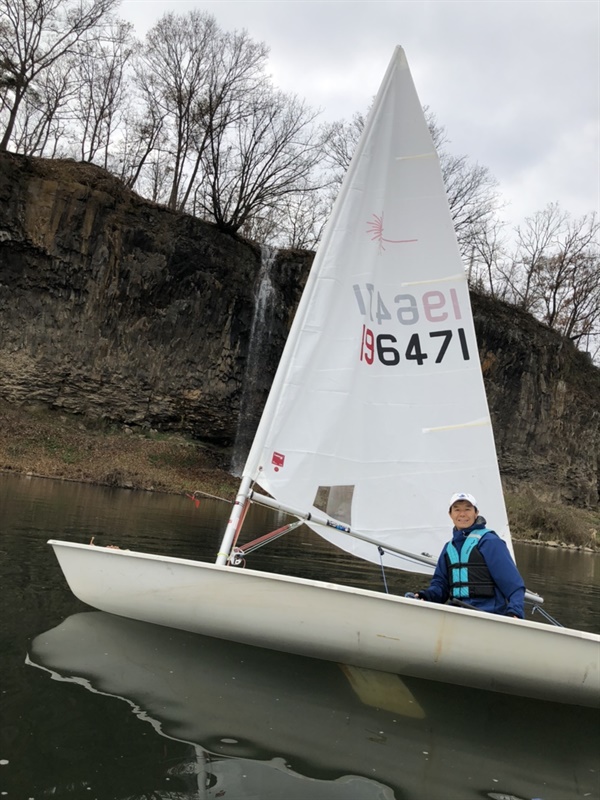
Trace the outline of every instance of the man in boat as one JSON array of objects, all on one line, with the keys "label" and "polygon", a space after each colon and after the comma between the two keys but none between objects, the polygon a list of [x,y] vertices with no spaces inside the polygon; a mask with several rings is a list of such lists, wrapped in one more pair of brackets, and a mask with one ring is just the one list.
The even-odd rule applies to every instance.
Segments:
[{"label": "man in boat", "polygon": [[450,500],[449,514],[454,524],[452,540],[445,545],[441,553],[429,587],[414,594],[414,598],[441,603],[452,601],[480,610],[512,617],[523,618],[525,584],[505,543],[495,532],[487,528],[485,519],[479,516],[476,499],[468,493],[455,493]]}]

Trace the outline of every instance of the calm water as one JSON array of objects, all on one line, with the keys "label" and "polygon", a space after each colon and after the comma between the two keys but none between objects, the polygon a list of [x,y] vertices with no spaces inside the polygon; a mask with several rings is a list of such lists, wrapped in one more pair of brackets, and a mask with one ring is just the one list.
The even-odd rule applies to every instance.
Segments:
[{"label": "calm water", "polygon": [[[213,561],[229,509],[225,504],[204,500],[198,509],[186,498],[116,490],[0,475],[2,611],[1,622],[2,703],[0,759],[0,793],[9,798],[111,800],[163,798],[246,800],[472,800],[564,800],[599,797],[600,735],[596,712],[342,667],[338,665],[218,641],[117,618],[88,609],[70,594],[46,539],[53,538],[108,544]],[[529,587],[545,596],[547,609],[565,625],[600,632],[600,558],[591,554],[517,546],[517,559]],[[307,532],[278,540],[250,557],[251,567],[381,589],[378,567],[358,563]],[[244,529],[248,539],[278,525],[277,516],[254,508]],[[392,591],[400,593],[423,583],[421,578],[399,574],[387,577]]]}]

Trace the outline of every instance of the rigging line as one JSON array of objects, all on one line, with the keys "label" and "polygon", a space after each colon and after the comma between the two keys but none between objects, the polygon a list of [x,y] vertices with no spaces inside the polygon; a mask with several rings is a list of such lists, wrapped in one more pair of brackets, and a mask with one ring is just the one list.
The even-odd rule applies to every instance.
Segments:
[{"label": "rigging line", "polygon": [[385,572],[383,561],[384,549],[379,545],[378,550],[380,557],[380,564],[382,575],[383,582],[386,593],[389,593]]},{"label": "rigging line", "polygon": [[416,556],[410,556],[409,554],[403,555],[387,549],[382,547],[383,546],[378,546],[378,550],[380,554],[380,556],[384,554],[395,557],[402,561],[406,561],[417,564],[422,566],[425,564],[432,566],[434,566],[436,562],[432,560],[430,561],[423,561],[420,557]]},{"label": "rigging line", "polygon": [[537,611],[550,622],[554,625],[558,627],[565,627],[547,612],[537,604],[534,604],[532,611],[532,615]]},{"label": "rigging line", "polygon": [[299,520],[285,525],[275,530],[261,536],[253,540],[236,549],[241,552],[247,555],[270,541],[280,537],[304,524],[304,520]]},{"label": "rigging line", "polygon": [[228,503],[232,502],[233,500],[213,495],[204,491],[200,490],[194,490],[191,494],[187,492],[184,492],[185,496],[193,499],[200,496],[211,499],[217,500]]},{"label": "rigging line", "polygon": [[[315,513],[302,511],[278,502],[273,498],[253,493],[250,497],[251,501],[267,507],[276,509],[318,525],[335,529],[343,534],[379,547],[382,542],[352,529],[346,525],[327,518]],[[384,549],[401,557],[403,556],[414,562],[435,566],[438,560],[428,556],[408,552],[388,544]]]}]

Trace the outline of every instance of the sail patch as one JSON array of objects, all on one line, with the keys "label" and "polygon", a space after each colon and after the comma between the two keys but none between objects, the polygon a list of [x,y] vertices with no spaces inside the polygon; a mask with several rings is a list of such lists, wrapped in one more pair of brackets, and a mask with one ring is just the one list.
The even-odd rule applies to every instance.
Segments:
[{"label": "sail patch", "polygon": [[351,526],[351,509],[354,489],[354,485],[339,485],[335,486],[319,486],[312,505],[332,518]]},{"label": "sail patch", "polygon": [[284,466],[285,460],[285,455],[274,451],[272,455],[271,462],[275,469],[277,471]]}]

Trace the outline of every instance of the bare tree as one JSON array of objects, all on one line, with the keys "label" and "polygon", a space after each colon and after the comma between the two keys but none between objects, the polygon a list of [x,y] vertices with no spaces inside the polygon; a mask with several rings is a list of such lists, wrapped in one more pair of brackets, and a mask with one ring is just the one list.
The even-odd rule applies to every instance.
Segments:
[{"label": "bare tree", "polygon": [[516,228],[516,249],[509,267],[504,268],[504,276],[509,288],[512,302],[527,311],[533,311],[541,299],[541,288],[540,276],[546,264],[552,246],[559,241],[561,233],[569,216],[556,204],[549,204],[545,209],[526,219],[524,224]]},{"label": "bare tree", "polygon": [[246,117],[250,116],[251,105],[246,102],[247,97],[252,97],[264,87],[268,85],[265,69],[268,50],[264,45],[253,42],[245,31],[232,33],[220,33],[213,44],[214,48],[208,72],[203,100],[197,105],[193,123],[191,151],[194,155],[194,161],[186,189],[179,204],[180,211],[184,209],[201,173],[203,158],[211,140],[216,138],[219,131],[237,125],[244,125]]},{"label": "bare tree", "polygon": [[[477,238],[490,238],[489,226],[493,225],[501,205],[497,182],[486,167],[470,163],[467,156],[452,155],[447,148],[448,140],[445,129],[438,124],[435,117],[428,107],[423,107],[431,136],[438,153],[451,214],[462,255],[467,261],[478,247]],[[329,165],[337,172],[335,179],[341,183],[366,122],[366,116],[356,113],[351,121],[337,121],[328,126],[325,148]]]},{"label": "bare tree", "polygon": [[600,332],[600,248],[597,240],[600,230],[596,215],[592,214],[573,220],[567,216],[559,239],[555,243],[554,253],[545,256],[537,276],[540,287],[540,316],[549,326],[558,330],[570,339],[577,341],[593,333]]},{"label": "bare tree", "polygon": [[328,219],[333,200],[331,193],[327,194],[308,191],[301,194],[291,196],[282,203],[278,230],[288,248],[305,249],[313,250],[317,247]]},{"label": "bare tree", "polygon": [[334,171],[333,181],[340,185],[344,176],[349,167],[352,157],[365,126],[366,118],[362,113],[356,112],[350,121],[339,120],[324,126],[325,135],[323,143],[326,157],[326,162]]},{"label": "bare tree", "polygon": [[127,65],[133,54],[134,44],[131,24],[120,20],[112,22],[100,36],[88,33],[79,44],[73,70],[77,88],[77,97],[73,107],[73,117],[77,124],[77,140],[82,161],[97,161],[107,169],[112,138],[126,112],[128,103],[126,73]]},{"label": "bare tree", "polygon": [[104,21],[119,0],[0,0],[0,52],[2,103],[4,131],[0,144],[0,152],[7,149],[13,133],[19,111],[28,92],[35,88],[36,81],[60,59],[73,52],[77,44],[86,33]]},{"label": "bare tree", "polygon": [[484,292],[500,299],[507,299],[507,282],[505,274],[505,266],[507,255],[506,223],[496,218],[487,225],[472,239],[467,271],[469,284]]},{"label": "bare tree", "polygon": [[[142,111],[131,107],[127,109],[123,124],[123,133],[116,148],[113,148],[114,157],[112,170],[122,179],[128,188],[133,189],[143,177],[148,163],[154,155],[158,155],[160,159],[169,163],[165,119],[161,110],[155,104],[149,104],[144,106]],[[165,180],[170,181],[170,177],[163,176]],[[151,193],[152,199],[156,201],[156,197]],[[142,188],[140,193],[145,194]]]},{"label": "bare tree", "polygon": [[167,204],[173,171],[172,163],[169,159],[165,157],[166,153],[159,148],[151,153],[147,161],[147,167],[144,172],[144,177],[142,185],[143,190],[143,194],[154,202],[158,203]]},{"label": "bare tree", "polygon": [[500,260],[497,265],[497,274],[501,275],[504,295],[511,301],[586,349],[594,349],[600,333],[600,248],[599,241],[600,227],[595,213],[574,219],[555,202],[525,220],[524,224],[518,227],[515,253],[504,261]]},{"label": "bare tree", "polygon": [[42,156],[53,158],[62,154],[61,148],[67,137],[67,126],[70,115],[68,110],[69,104],[76,92],[76,85],[72,79],[71,72],[67,63],[58,62],[41,74],[35,86],[25,96],[13,127],[12,141],[16,151],[27,155]]},{"label": "bare tree", "polygon": [[500,203],[497,180],[491,175],[488,168],[478,164],[471,164],[466,156],[456,156],[441,150],[440,160],[450,211],[462,256],[467,258],[479,238],[486,237],[489,226],[493,223],[500,208]]},{"label": "bare tree", "polygon": [[162,132],[169,143],[169,151],[166,155],[172,163],[169,207],[181,210],[195,206],[192,198],[197,198],[199,185],[203,180],[203,156],[211,140],[217,137],[221,128],[239,124],[246,108],[244,101],[268,81],[265,70],[268,51],[265,45],[252,41],[246,32],[225,33],[218,28],[213,17],[196,11],[184,15],[166,14],[149,33],[137,67],[137,82],[150,118],[162,122]]},{"label": "bare tree", "polygon": [[424,107],[425,116],[434,145],[437,150],[451,215],[459,246],[463,258],[470,263],[475,255],[495,240],[497,245],[499,232],[497,214],[502,206],[498,182],[491,174],[488,168],[477,163],[471,163],[466,155],[453,155],[448,148],[450,142],[445,128],[438,123],[435,116],[428,107]]},{"label": "bare tree", "polygon": [[198,107],[203,102],[214,43],[218,30],[214,17],[198,11],[192,11],[182,17],[171,12],[163,16],[147,35],[137,68],[138,81],[147,105],[152,108],[153,118],[162,120],[162,124],[167,127],[171,146],[172,174],[168,205],[176,209],[183,181],[188,154],[192,145],[193,130]]},{"label": "bare tree", "polygon": [[297,192],[284,197],[275,205],[264,208],[254,213],[238,231],[246,237],[273,246],[293,249],[314,250],[321,238],[324,227],[328,219],[333,201],[331,196],[320,191],[314,191],[310,185],[304,190],[299,184]]},{"label": "bare tree", "polygon": [[202,202],[205,214],[214,220],[221,229],[233,232],[240,230],[251,217],[277,205],[285,198],[297,193],[300,185],[307,191],[316,191],[321,185],[320,181],[311,180],[323,158],[320,134],[314,123],[317,114],[295,97],[265,88],[251,98],[243,117],[243,123],[232,128],[222,127],[212,136],[205,160],[206,186]]}]

